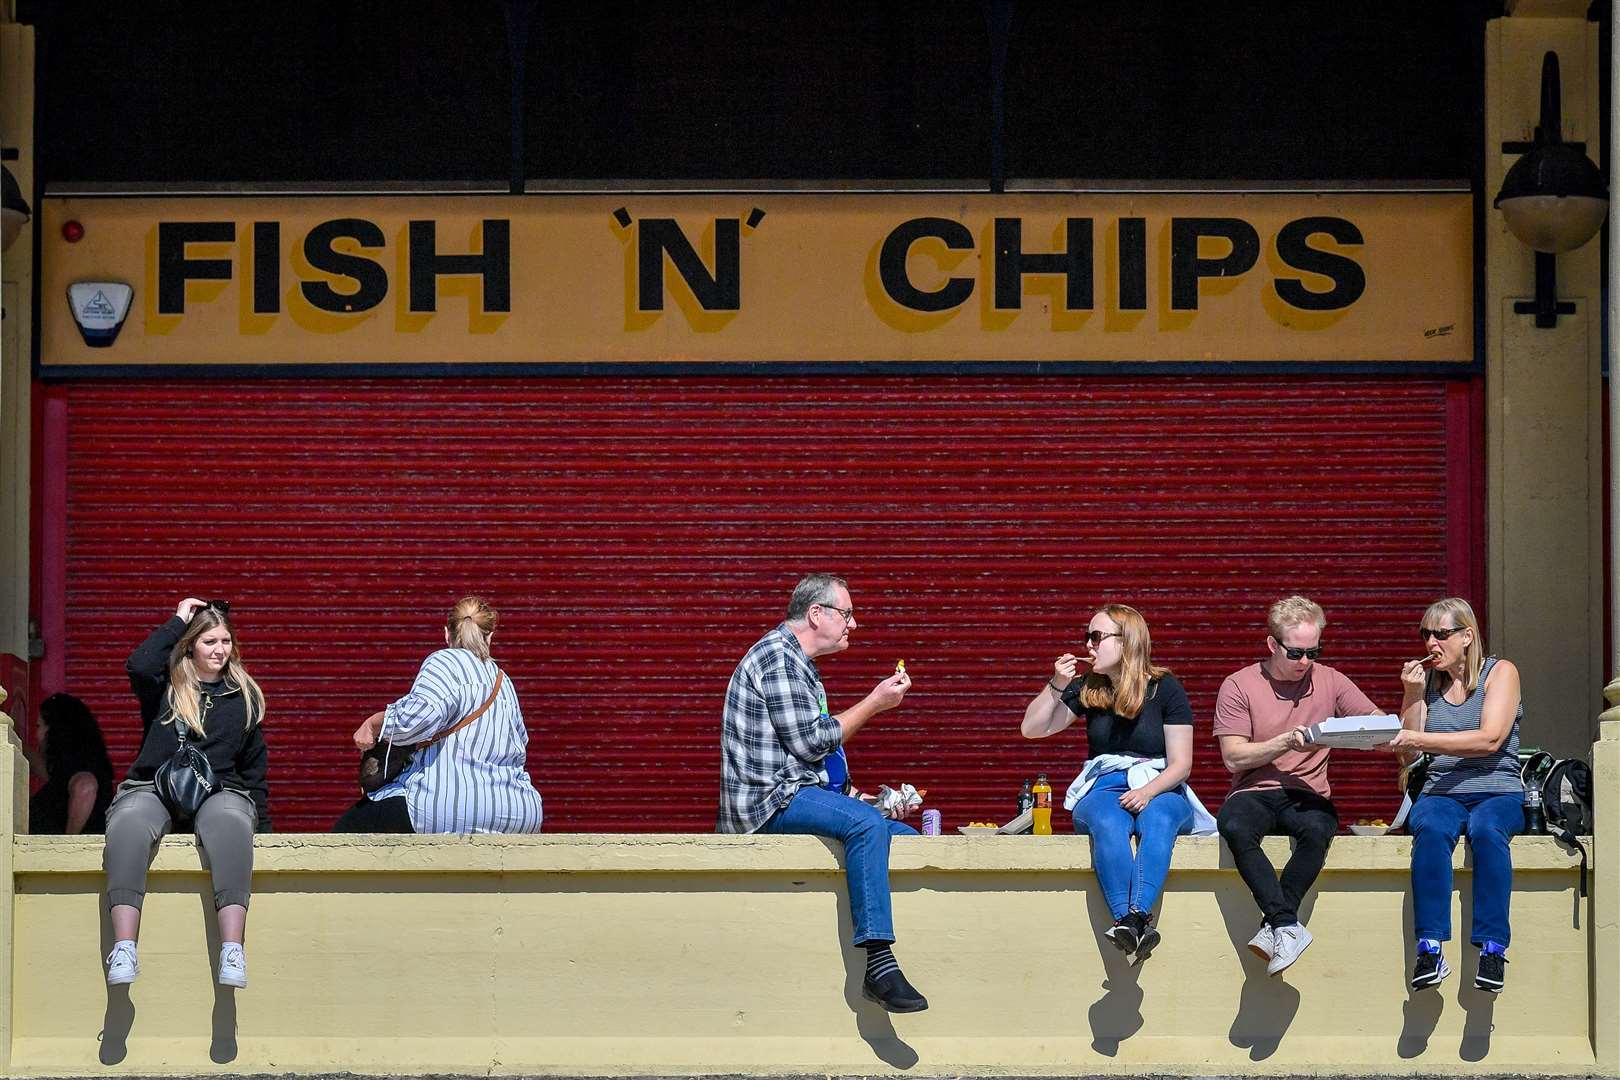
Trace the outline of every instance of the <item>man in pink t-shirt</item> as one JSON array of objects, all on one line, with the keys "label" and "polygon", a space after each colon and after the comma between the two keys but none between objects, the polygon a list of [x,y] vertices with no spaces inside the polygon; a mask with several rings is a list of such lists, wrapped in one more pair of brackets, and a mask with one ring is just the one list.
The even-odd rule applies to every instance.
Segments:
[{"label": "man in pink t-shirt", "polygon": [[[1338,824],[1327,775],[1329,749],[1306,744],[1306,728],[1331,717],[1383,714],[1346,676],[1314,661],[1321,652],[1320,639],[1327,622],[1320,606],[1302,596],[1291,596],[1273,604],[1268,613],[1268,658],[1226,678],[1217,697],[1213,727],[1225,764],[1235,780],[1217,818],[1218,829],[1232,853],[1238,869],[1261,910],[1265,922],[1248,946],[1268,959],[1268,973],[1276,975],[1295,962],[1313,938],[1298,918],[1298,907],[1319,874]],[[1295,838],[1294,851],[1279,877],[1260,845],[1263,836],[1279,834]]]}]

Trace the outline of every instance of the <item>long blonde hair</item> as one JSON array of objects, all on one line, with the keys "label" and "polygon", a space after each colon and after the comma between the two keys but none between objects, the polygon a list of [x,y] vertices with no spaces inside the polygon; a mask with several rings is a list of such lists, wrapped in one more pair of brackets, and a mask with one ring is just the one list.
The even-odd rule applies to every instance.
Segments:
[{"label": "long blonde hair", "polygon": [[1121,604],[1107,604],[1099,611],[1115,622],[1121,635],[1122,657],[1120,668],[1113,679],[1091,670],[1083,679],[1080,701],[1085,708],[1109,709],[1128,719],[1135,719],[1146,700],[1149,683],[1172,673],[1168,669],[1154,665],[1151,660],[1151,639],[1145,618],[1135,608]]},{"label": "long blonde hair", "polygon": [[1464,650],[1465,668],[1464,691],[1471,694],[1478,684],[1484,658],[1484,643],[1477,618],[1469,602],[1459,597],[1449,597],[1433,602],[1426,610],[1420,622],[1420,628],[1441,629],[1457,626],[1471,630],[1470,642]]},{"label": "long blonde hair", "polygon": [[491,637],[498,625],[498,612],[479,596],[470,595],[464,597],[455,604],[446,620],[446,625],[450,646],[468,650],[481,660],[489,660],[491,656]]},{"label": "long blonde hair", "polygon": [[222,626],[232,635],[231,652],[222,675],[227,686],[241,691],[244,695],[247,728],[261,722],[265,713],[265,698],[259,686],[243,666],[238,638],[227,616],[211,605],[196,609],[185,631],[171,652],[168,664],[169,686],[165,696],[170,718],[184,721],[192,732],[201,738],[205,733],[198,678],[191,651],[196,640],[209,631]]}]

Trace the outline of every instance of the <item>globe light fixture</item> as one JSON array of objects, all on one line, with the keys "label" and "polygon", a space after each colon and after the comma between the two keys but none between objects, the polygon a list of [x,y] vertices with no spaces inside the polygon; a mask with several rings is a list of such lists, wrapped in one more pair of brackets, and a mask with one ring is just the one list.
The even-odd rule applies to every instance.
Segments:
[{"label": "globe light fixture", "polygon": [[1577,249],[1598,233],[1607,213],[1608,191],[1598,167],[1586,156],[1584,143],[1564,142],[1561,132],[1561,92],[1557,54],[1547,51],[1542,65],[1540,117],[1531,143],[1503,143],[1503,152],[1522,155],[1509,171],[1492,205],[1503,212],[1505,223],[1514,236],[1535,252],[1536,288],[1534,301],[1515,303],[1515,313],[1534,314],[1536,327],[1554,328],[1559,314],[1574,314],[1574,304],[1556,302],[1556,254]]}]

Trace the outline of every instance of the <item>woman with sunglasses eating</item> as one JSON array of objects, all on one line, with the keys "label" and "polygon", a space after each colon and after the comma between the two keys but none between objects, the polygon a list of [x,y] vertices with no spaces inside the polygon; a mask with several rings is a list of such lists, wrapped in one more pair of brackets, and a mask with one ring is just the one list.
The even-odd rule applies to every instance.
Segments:
[{"label": "woman with sunglasses eating", "polygon": [[[1066,730],[1079,718],[1085,721],[1088,758],[1068,791],[1063,805],[1073,813],[1076,832],[1092,836],[1094,869],[1114,922],[1103,935],[1136,963],[1146,958],[1162,937],[1153,924],[1153,909],[1166,880],[1175,839],[1183,833],[1212,834],[1215,823],[1185,783],[1193,761],[1193,717],[1185,691],[1171,671],[1151,663],[1151,637],[1144,617],[1132,607],[1111,603],[1092,616],[1086,637],[1086,658],[1066,652],[1055,660],[1053,677],[1028,705],[1020,730],[1027,739],[1042,739]],[[1077,674],[1082,661],[1091,669],[1084,676]]]},{"label": "woman with sunglasses eating", "polygon": [[[145,730],[141,750],[107,812],[104,863],[113,946],[107,961],[108,985],[132,984],[139,972],[136,948],[149,864],[163,835],[178,825],[193,829],[211,876],[221,944],[217,977],[221,986],[246,987],[244,932],[251,887],[254,832],[270,832],[266,776],[267,750],[261,725],[265,712],[265,696],[243,665],[226,602],[186,598],[128,659],[126,669],[139,703]],[[181,739],[206,757],[214,787],[192,811],[171,806],[157,781],[181,750]]]},{"label": "woman with sunglasses eating", "polygon": [[1421,753],[1432,755],[1425,780],[1407,820],[1413,839],[1411,870],[1417,955],[1410,986],[1415,990],[1437,986],[1451,973],[1441,947],[1451,936],[1452,858],[1459,837],[1466,834],[1473,857],[1473,905],[1470,941],[1480,950],[1474,986],[1494,994],[1504,986],[1512,876],[1509,839],[1522,830],[1524,794],[1518,752],[1522,708],[1519,673],[1511,662],[1486,655],[1475,612],[1463,598],[1447,598],[1431,604],[1422,618],[1420,633],[1427,654],[1402,666],[1402,731],[1383,748],[1409,760]]}]

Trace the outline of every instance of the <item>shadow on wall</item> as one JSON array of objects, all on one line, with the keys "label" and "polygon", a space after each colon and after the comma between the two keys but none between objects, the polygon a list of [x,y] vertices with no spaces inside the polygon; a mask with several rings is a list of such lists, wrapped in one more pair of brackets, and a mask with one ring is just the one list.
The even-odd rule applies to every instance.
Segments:
[{"label": "shadow on wall", "polygon": [[[1276,1053],[1299,1010],[1301,999],[1299,992],[1286,981],[1286,972],[1275,976],[1267,974],[1267,960],[1249,948],[1248,944],[1261,924],[1261,911],[1246,889],[1216,890],[1216,897],[1228,938],[1243,967],[1244,981],[1240,994],[1238,1010],[1229,1029],[1228,1037],[1233,1046],[1247,1050],[1250,1061],[1264,1061]],[[1302,923],[1309,925],[1316,897],[1314,888],[1301,902],[1298,914]],[[1223,843],[1220,850],[1221,867],[1235,869],[1236,863]]]},{"label": "shadow on wall", "polygon": [[[204,876],[196,886],[205,934],[209,977],[213,983],[214,1001],[211,1018],[210,1059],[217,1064],[227,1064],[235,1060],[238,1054],[235,988],[218,984],[216,966],[220,948],[220,938],[211,882]],[[104,1065],[119,1065],[127,1056],[129,1035],[134,1025],[136,1010],[129,985],[110,986],[106,987],[107,1000],[99,1040],[98,1060]],[[114,941],[109,912],[104,900],[100,904],[100,957],[111,953]],[[105,973],[98,966],[97,979],[103,978]]]},{"label": "shadow on wall", "polygon": [[1117,1057],[1121,1044],[1140,1032],[1145,1022],[1141,1009],[1144,996],[1139,984],[1139,969],[1131,965],[1128,958],[1101,935],[1112,925],[1113,917],[1099,888],[1087,888],[1085,892],[1088,921],[1102,960],[1105,976],[1101,988],[1106,992],[1088,1008],[1088,1020],[1092,1034],[1092,1049],[1105,1057]]},{"label": "shadow on wall", "polygon": [[[872,1050],[876,1058],[895,1069],[906,1070],[913,1068],[919,1061],[919,1054],[897,1034],[888,1013],[878,1005],[865,999],[862,990],[866,968],[865,950],[852,944],[853,923],[846,878],[840,876],[834,890],[837,896],[836,925],[833,931],[843,946],[842,952],[845,969],[844,997],[855,1019],[858,1034]],[[841,870],[847,870],[843,845],[837,841],[822,839],[823,843],[838,861]]]},{"label": "shadow on wall", "polygon": [[[1424,990],[1408,990],[1408,998],[1403,1008],[1405,1021],[1397,1046],[1399,1057],[1410,1059],[1425,1053],[1445,1007],[1446,998],[1454,979],[1457,1002],[1466,1014],[1457,1053],[1461,1061],[1478,1062],[1488,1057],[1494,1022],[1495,995],[1476,989],[1473,985],[1473,974],[1478,963],[1479,950],[1466,942],[1469,934],[1458,934],[1454,925],[1452,940],[1446,944],[1447,959],[1452,968],[1452,976],[1438,987]],[[1408,973],[1415,962],[1415,930],[1412,898],[1409,890],[1403,904],[1403,936],[1406,944],[1405,963]],[[1471,882],[1469,877],[1461,879],[1457,887],[1462,923],[1465,928],[1471,919],[1473,902]]]}]

